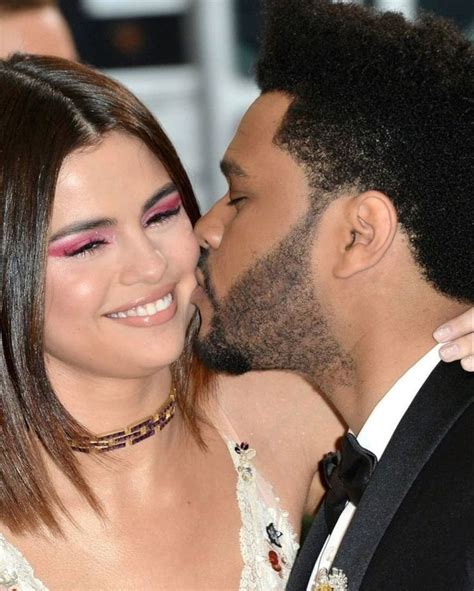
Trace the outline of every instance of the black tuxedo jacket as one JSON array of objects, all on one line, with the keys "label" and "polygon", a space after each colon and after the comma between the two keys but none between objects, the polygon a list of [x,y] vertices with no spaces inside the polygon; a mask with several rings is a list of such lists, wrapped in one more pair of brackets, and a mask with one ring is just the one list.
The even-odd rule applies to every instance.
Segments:
[{"label": "black tuxedo jacket", "polygon": [[[474,375],[463,371],[459,363],[447,364],[441,362],[429,376],[401,421],[387,447],[358,506],[333,563],[333,567],[342,569],[348,579],[349,591],[474,591]],[[328,535],[323,513],[320,509],[295,564],[286,591],[305,591],[315,562]]]}]

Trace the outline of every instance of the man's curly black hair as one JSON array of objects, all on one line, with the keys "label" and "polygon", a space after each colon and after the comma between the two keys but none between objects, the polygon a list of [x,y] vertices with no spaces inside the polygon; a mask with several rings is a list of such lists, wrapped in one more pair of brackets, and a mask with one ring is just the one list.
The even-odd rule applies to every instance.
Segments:
[{"label": "man's curly black hair", "polygon": [[400,223],[409,238],[414,256],[427,280],[439,291],[461,301],[474,302],[474,247],[473,169],[474,54],[472,45],[447,21],[423,13],[414,23],[395,13],[384,13],[352,4],[333,3],[323,0],[267,0],[264,4],[264,27],[261,52],[257,68],[257,79],[262,92],[281,91],[295,97],[274,140],[305,167],[314,188],[331,193],[342,187],[353,186],[361,190],[377,189],[390,197],[398,213]]}]

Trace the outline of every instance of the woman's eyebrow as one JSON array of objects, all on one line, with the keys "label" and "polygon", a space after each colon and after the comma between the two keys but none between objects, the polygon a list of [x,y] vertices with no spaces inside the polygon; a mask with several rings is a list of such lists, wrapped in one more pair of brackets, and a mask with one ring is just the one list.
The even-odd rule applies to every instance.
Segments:
[{"label": "woman's eyebrow", "polygon": [[[86,220],[73,223],[61,229],[50,237],[49,243],[50,242],[63,238],[69,235],[102,227],[110,227],[117,224],[117,220],[114,218],[97,218],[99,219]],[[142,208],[142,212],[143,214],[159,201],[177,190],[175,183],[169,182],[150,197],[145,203]]]},{"label": "woman's eyebrow", "polygon": [[142,211],[143,214],[159,201],[169,195],[177,191],[177,187],[173,182],[169,182],[160,189],[155,193],[147,200],[143,206]]},{"label": "woman's eyebrow", "polygon": [[95,229],[99,227],[110,227],[116,225],[117,220],[113,218],[98,218],[100,219],[95,219],[76,222],[65,227],[55,233],[50,237],[49,242],[53,242],[54,241],[67,236],[73,234],[83,231],[91,230]]}]

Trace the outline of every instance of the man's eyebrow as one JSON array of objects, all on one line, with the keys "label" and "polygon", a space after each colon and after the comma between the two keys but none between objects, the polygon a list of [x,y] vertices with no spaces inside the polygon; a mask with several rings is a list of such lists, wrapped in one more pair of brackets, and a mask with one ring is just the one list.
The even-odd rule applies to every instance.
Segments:
[{"label": "man's eyebrow", "polygon": [[[61,238],[84,231],[92,230],[101,227],[111,227],[117,224],[117,220],[114,218],[107,218],[102,218],[87,220],[76,222],[63,228],[51,236],[49,242],[52,242]],[[169,182],[150,197],[145,203],[142,208],[142,214],[143,214],[159,201],[178,190],[173,182]]]},{"label": "man's eyebrow", "polygon": [[223,175],[227,178],[233,176],[245,178],[249,176],[238,163],[233,160],[229,159],[223,159],[220,163],[220,168]]}]

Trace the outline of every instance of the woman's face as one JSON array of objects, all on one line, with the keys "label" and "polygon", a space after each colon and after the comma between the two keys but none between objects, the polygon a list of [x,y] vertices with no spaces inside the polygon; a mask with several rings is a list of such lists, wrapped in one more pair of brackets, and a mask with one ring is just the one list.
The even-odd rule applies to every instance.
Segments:
[{"label": "woman's face", "polygon": [[121,377],[139,377],[149,375],[176,360],[182,351],[185,332],[194,309],[190,304],[190,296],[195,287],[194,272],[199,250],[191,224],[182,205],[179,194],[162,164],[141,141],[128,135],[112,132],[98,146],[77,150],[64,161],[58,180],[50,230],[46,276],[45,345],[48,367],[100,376]]}]

